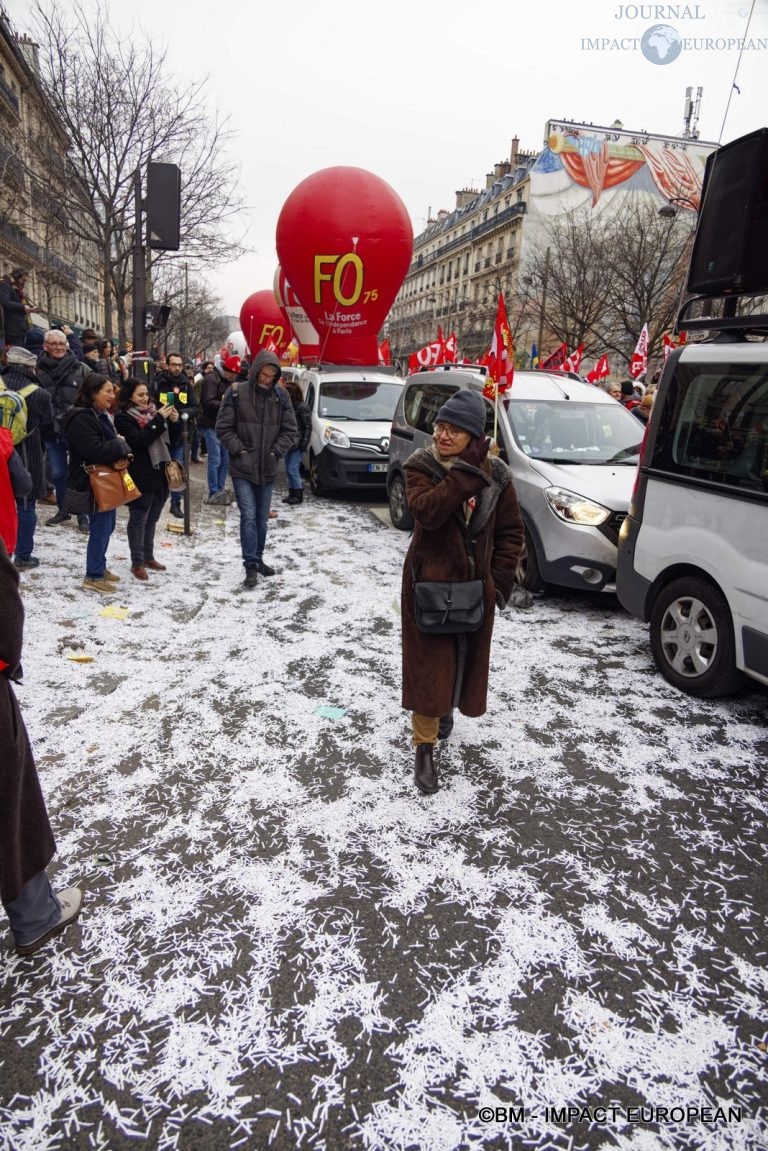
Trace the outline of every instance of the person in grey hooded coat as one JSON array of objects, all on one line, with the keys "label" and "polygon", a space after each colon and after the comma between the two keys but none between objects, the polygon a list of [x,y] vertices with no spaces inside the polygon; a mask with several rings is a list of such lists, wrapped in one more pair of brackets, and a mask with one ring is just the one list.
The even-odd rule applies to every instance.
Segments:
[{"label": "person in grey hooded coat", "polygon": [[279,460],[293,447],[297,437],[297,425],[290,398],[280,384],[281,366],[278,358],[273,352],[261,351],[255,356],[246,381],[237,381],[228,388],[222,400],[216,422],[216,435],[229,454],[230,464],[229,470],[240,514],[240,535],[245,575],[244,587],[249,588],[256,586],[258,575],[271,576],[276,572],[262,561],[274,480],[277,474]]}]

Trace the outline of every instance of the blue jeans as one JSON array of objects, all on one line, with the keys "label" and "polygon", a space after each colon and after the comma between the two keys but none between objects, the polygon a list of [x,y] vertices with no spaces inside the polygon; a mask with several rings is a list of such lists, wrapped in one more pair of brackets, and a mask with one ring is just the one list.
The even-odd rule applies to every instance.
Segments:
[{"label": "blue jeans", "polygon": [[286,472],[290,489],[300,491],[303,489],[302,481],[300,471],[300,463],[303,453],[297,448],[288,451],[284,457]]},{"label": "blue jeans", "polygon": [[224,490],[229,469],[229,456],[219,441],[213,428],[202,428],[207,448],[207,472],[209,495],[213,495]]},{"label": "blue jeans", "polygon": [[58,508],[62,508],[67,483],[68,467],[66,441],[61,437],[57,436],[45,441],[45,449],[50,466],[51,476],[55,491]]},{"label": "blue jeans", "polygon": [[103,579],[106,569],[106,555],[110,537],[116,525],[116,510],[104,512],[95,512],[88,517],[90,525],[86,556],[86,578],[93,579]]},{"label": "blue jeans", "polygon": [[28,497],[24,499],[16,499],[18,519],[17,540],[15,552],[15,558],[19,560],[29,560],[33,552],[34,536],[37,519],[34,499]]},{"label": "blue jeans", "polygon": [[43,935],[61,919],[61,905],[52,891],[45,869],[24,884],[19,895],[14,902],[4,905],[16,944],[22,946],[29,944]]},{"label": "blue jeans", "polygon": [[240,536],[243,561],[246,568],[257,565],[262,562],[264,548],[266,540],[268,517],[271,502],[273,486],[272,482],[258,485],[246,479],[233,477],[233,485],[236,499],[240,513]]},{"label": "blue jeans", "polygon": [[[183,441],[169,447],[171,459],[180,463],[183,468],[184,462],[184,446]],[[175,492],[171,494],[171,507],[181,507],[183,492]]]}]

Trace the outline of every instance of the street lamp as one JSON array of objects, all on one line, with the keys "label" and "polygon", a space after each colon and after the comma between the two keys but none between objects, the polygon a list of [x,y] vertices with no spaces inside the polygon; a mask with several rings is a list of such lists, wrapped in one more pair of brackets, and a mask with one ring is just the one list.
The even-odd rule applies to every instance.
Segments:
[{"label": "street lamp", "polygon": [[683,195],[675,195],[670,197],[667,203],[658,209],[658,214],[661,218],[671,220],[677,217],[678,210],[674,205],[687,207],[694,211],[698,211],[698,205],[688,197]]}]

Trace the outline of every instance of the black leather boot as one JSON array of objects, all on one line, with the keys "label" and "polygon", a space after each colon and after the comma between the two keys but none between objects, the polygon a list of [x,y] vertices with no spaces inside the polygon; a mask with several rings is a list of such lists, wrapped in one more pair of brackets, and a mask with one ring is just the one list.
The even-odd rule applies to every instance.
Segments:
[{"label": "black leather boot", "polygon": [[446,739],[451,735],[454,725],[454,712],[453,709],[446,715],[440,718],[438,730],[438,739],[442,740]]},{"label": "black leather boot", "polygon": [[433,744],[421,744],[416,747],[414,776],[416,786],[423,795],[434,794],[439,788],[439,782],[437,773],[433,760]]}]

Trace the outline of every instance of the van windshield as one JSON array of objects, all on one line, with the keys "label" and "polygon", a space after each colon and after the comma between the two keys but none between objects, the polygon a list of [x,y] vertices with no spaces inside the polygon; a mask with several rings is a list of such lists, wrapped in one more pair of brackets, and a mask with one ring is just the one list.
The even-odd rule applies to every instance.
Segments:
[{"label": "van windshield", "polygon": [[639,420],[617,403],[583,403],[561,400],[516,400],[511,395],[507,415],[518,446],[529,456],[556,463],[595,464],[637,463],[644,429]]},{"label": "van windshield", "polygon": [[354,380],[321,382],[318,405],[318,413],[322,418],[340,421],[384,421],[391,422],[397,403],[402,391],[402,384],[391,381]]}]

